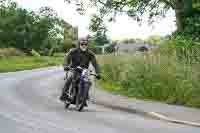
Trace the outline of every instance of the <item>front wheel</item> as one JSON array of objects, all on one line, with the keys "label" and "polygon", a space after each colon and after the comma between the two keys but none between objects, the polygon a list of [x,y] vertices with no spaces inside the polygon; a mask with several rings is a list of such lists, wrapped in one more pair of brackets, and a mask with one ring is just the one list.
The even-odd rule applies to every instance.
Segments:
[{"label": "front wheel", "polygon": [[82,111],[86,103],[87,99],[87,97],[90,85],[88,84],[90,83],[82,83],[84,84],[80,84],[79,87],[76,98],[76,110],[78,111]]}]

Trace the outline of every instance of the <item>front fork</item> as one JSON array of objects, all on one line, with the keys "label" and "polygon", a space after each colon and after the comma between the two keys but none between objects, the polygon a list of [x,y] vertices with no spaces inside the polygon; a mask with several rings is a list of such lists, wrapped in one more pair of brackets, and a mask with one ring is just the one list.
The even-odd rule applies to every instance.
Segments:
[{"label": "front fork", "polygon": [[91,86],[92,82],[91,84],[91,81],[85,81],[82,77],[80,80],[80,89],[79,87],[80,91],[80,95],[83,99],[86,95],[86,99],[90,98],[89,97],[89,90]]}]

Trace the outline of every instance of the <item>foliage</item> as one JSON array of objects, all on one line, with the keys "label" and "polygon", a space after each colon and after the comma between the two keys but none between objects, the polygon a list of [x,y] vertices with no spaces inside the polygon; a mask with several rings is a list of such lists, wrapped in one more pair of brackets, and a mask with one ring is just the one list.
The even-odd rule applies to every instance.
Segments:
[{"label": "foliage", "polygon": [[155,35],[148,37],[145,41],[146,43],[153,44],[157,44],[157,45],[161,43],[161,37],[157,35]]},{"label": "foliage", "polygon": [[183,31],[181,32],[175,33],[175,35],[172,35],[179,40],[184,39],[184,40],[188,40],[189,38],[195,42],[200,42],[200,16],[198,15],[194,15],[196,16],[188,17],[185,19],[185,27]]},{"label": "foliage", "polygon": [[11,0],[2,0],[0,3],[0,20],[1,18],[0,25],[0,47],[4,48],[5,47],[14,47],[22,50],[26,53],[30,53],[32,48],[44,55],[48,55],[51,50],[51,54],[53,49],[56,51],[62,50],[63,44],[64,28],[64,24],[65,24],[64,20],[58,17],[56,12],[52,9],[49,7],[41,7],[37,13],[20,7],[16,3]]},{"label": "foliage", "polygon": [[1,48],[0,51],[0,57],[4,57],[15,56],[25,56],[25,53],[15,48]]},{"label": "foliage", "polygon": [[94,39],[95,45],[100,46],[105,45],[103,44],[109,43],[109,41],[106,35],[107,29],[107,28],[103,20],[103,16],[95,15],[93,15],[91,19],[90,25],[89,28],[93,33],[94,31],[93,41]]},{"label": "foliage", "polygon": [[111,45],[105,48],[105,52],[107,53],[111,53],[115,52],[115,44],[111,44]]},{"label": "foliage", "polygon": [[[130,97],[134,97],[144,99],[148,99],[161,101],[172,104],[186,105],[189,106],[200,107],[199,93],[196,93],[200,91],[199,88],[199,75],[200,77],[199,68],[199,63],[188,64],[186,61],[181,62],[177,62],[176,49],[166,48],[162,48],[160,49],[156,49],[150,52],[147,52],[143,54],[134,56],[135,55],[113,56],[102,56],[98,57],[99,61],[102,65],[102,71],[104,79],[99,84],[104,87],[108,90],[116,93],[125,95]],[[187,60],[186,58],[182,60]]]},{"label": "foliage", "polygon": [[64,36],[64,43],[63,47],[64,51],[68,51],[72,48],[77,46],[78,44],[78,27],[74,27],[66,23],[65,25]]},{"label": "foliage", "polygon": [[33,49],[31,51],[32,56],[38,58],[40,58],[40,54],[36,51]]},{"label": "foliage", "polygon": [[[200,14],[199,5],[199,0],[90,0],[90,6],[92,2],[93,6],[97,7],[98,12],[100,17],[101,18],[105,16],[105,18],[106,16],[108,21],[115,21],[115,18],[118,13],[126,14],[128,15],[135,20],[142,23],[142,19],[148,17],[149,19],[149,23],[156,21],[158,17],[159,18],[165,17],[166,13],[171,9],[175,11],[176,17],[177,30],[181,32],[184,28],[184,21],[185,17],[192,16],[195,14]],[[83,0],[77,0],[76,2],[79,6],[81,2],[81,7],[77,6],[77,8],[84,8],[81,10],[85,10],[83,4],[84,6],[84,4]],[[67,0],[69,2],[74,0]]]},{"label": "foliage", "polygon": [[101,54],[101,48],[98,46],[102,46],[106,44],[110,43],[110,42],[107,36],[106,37],[107,27],[106,28],[105,23],[103,21],[103,17],[104,16],[100,17],[97,15],[93,15],[91,20],[89,28],[94,34],[93,36],[89,36],[89,45],[91,50],[97,54]]},{"label": "foliage", "polygon": [[196,15],[194,16],[185,18],[185,27],[183,31],[181,32],[176,32],[174,33],[170,36],[163,42],[162,47],[175,48],[176,48],[176,53],[178,61],[188,63],[190,64],[196,62],[194,63],[199,62],[199,59],[200,55],[198,53],[198,52],[200,49],[200,16]]}]

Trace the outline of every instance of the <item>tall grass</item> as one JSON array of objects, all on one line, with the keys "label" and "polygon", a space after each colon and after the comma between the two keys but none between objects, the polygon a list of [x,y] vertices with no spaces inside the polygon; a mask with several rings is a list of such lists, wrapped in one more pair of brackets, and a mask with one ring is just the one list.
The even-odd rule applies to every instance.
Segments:
[{"label": "tall grass", "polygon": [[148,52],[135,55],[128,55],[112,56],[114,55],[101,56],[97,57],[101,65],[102,63],[102,69],[104,80],[99,81],[99,85],[103,86],[107,90],[114,92],[131,97],[134,97],[142,99],[148,99],[166,102],[166,103],[173,104],[183,105],[196,107],[200,107],[200,85],[199,81],[200,77],[200,66],[198,62],[192,62],[193,58],[188,56],[190,54],[183,56],[184,54],[180,57],[180,49],[176,48],[176,49],[161,48],[159,49],[155,49]]}]

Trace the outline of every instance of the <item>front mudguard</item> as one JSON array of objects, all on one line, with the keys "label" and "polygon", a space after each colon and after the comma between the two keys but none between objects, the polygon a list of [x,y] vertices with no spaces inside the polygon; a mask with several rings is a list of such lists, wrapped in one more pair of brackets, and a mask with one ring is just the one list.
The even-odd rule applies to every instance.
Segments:
[{"label": "front mudguard", "polygon": [[81,97],[88,97],[89,90],[92,84],[91,81],[89,81],[81,80],[79,85],[80,93]]}]

